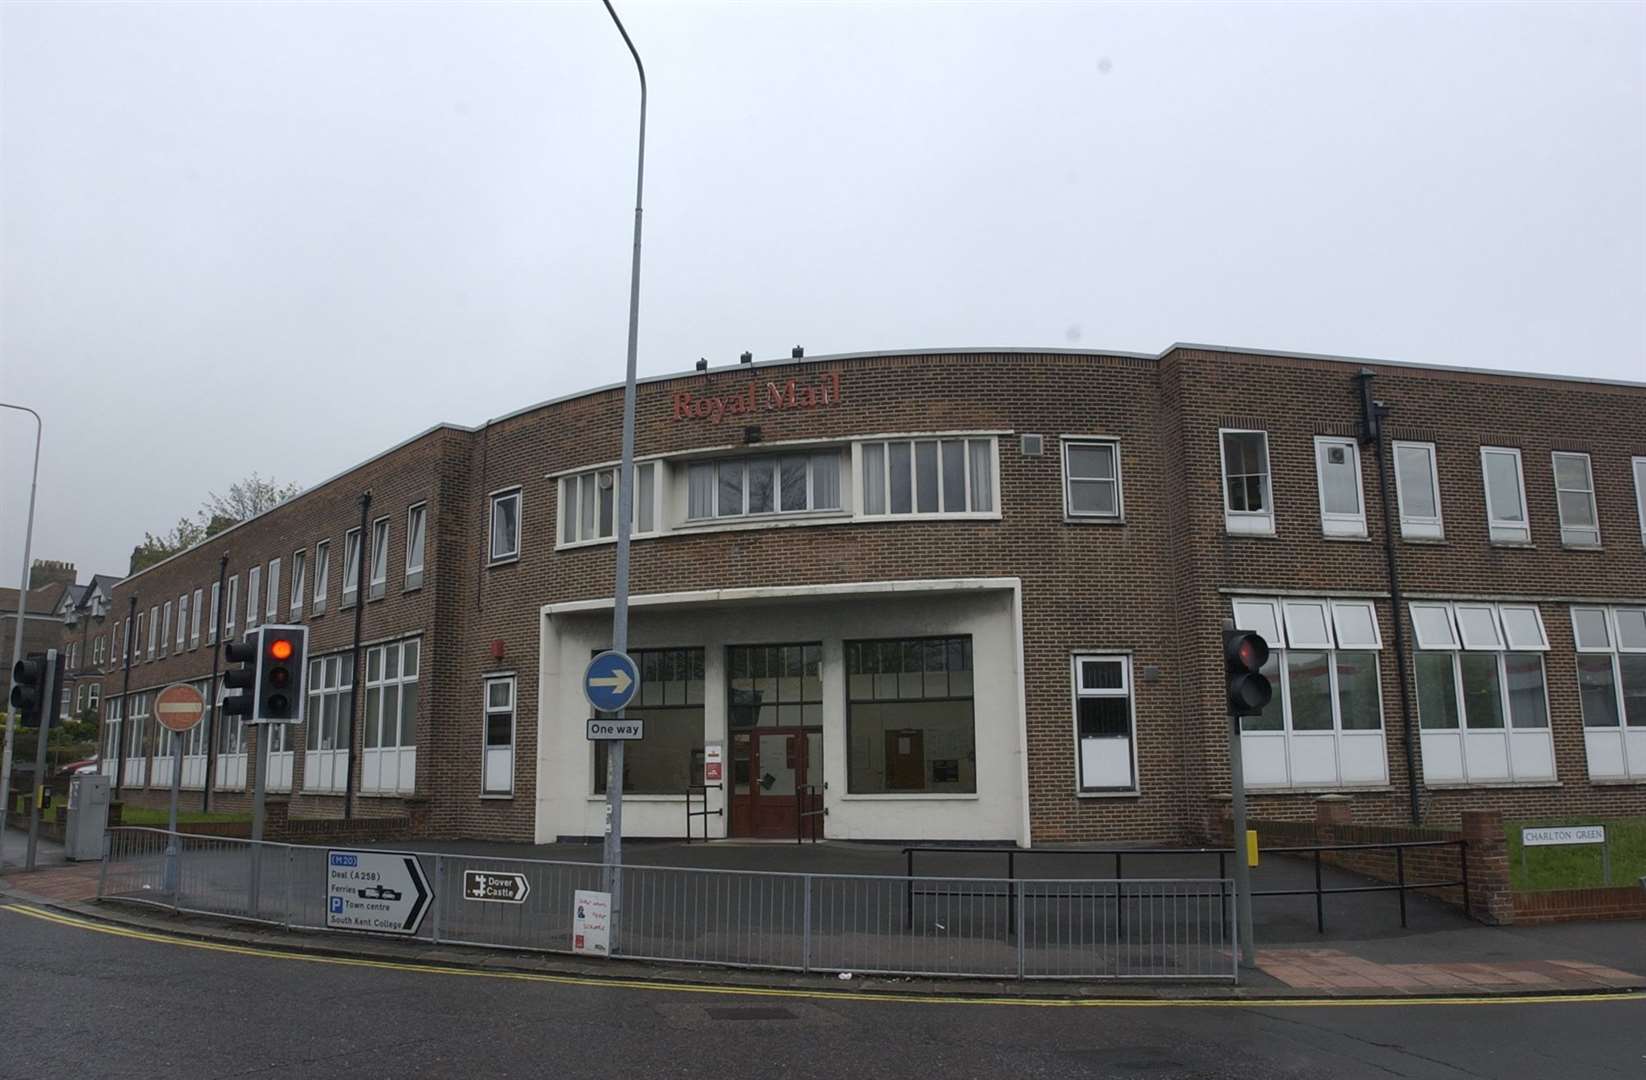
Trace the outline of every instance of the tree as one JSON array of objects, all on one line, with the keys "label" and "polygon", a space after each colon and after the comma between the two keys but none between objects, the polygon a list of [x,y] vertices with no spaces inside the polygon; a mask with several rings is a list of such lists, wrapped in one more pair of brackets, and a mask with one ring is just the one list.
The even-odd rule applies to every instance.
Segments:
[{"label": "tree", "polygon": [[258,514],[262,513],[293,497],[301,489],[297,483],[282,484],[253,472],[250,476],[231,485],[224,496],[212,491],[195,516],[182,518],[170,531],[157,536],[146,531],[144,541],[133,549],[128,573],[134,574]]}]

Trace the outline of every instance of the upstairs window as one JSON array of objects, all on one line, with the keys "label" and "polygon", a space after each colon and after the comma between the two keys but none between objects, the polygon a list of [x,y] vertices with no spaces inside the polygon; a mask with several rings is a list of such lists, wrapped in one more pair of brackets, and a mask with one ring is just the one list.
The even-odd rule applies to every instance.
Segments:
[{"label": "upstairs window", "polygon": [[269,562],[265,612],[267,620],[272,622],[278,619],[278,605],[280,596],[281,566],[281,559],[275,558]]},{"label": "upstairs window", "polygon": [[239,578],[236,574],[228,579],[228,593],[224,626],[224,639],[228,641],[235,641],[238,604],[238,592]]},{"label": "upstairs window", "polygon": [[995,441],[991,438],[901,440],[861,444],[863,511],[864,516],[915,515],[994,515],[996,511],[995,482]]},{"label": "upstairs window", "polygon": [[1275,530],[1271,493],[1270,468],[1266,432],[1246,430],[1220,430],[1226,530],[1231,533],[1272,535]]},{"label": "upstairs window", "polygon": [[198,588],[193,591],[190,630],[190,649],[196,648],[200,645],[201,631],[201,625],[204,618],[203,604],[204,590]]},{"label": "upstairs window", "polygon": [[187,630],[190,616],[189,603],[189,593],[184,593],[177,598],[177,622],[174,643],[174,651],[179,652],[183,651],[187,638]]},{"label": "upstairs window", "polygon": [[323,613],[326,608],[329,586],[329,539],[317,542],[315,554],[314,584],[312,598],[312,613],[316,615]]},{"label": "upstairs window", "polygon": [[419,588],[423,582],[425,550],[425,532],[427,513],[427,503],[420,503],[408,509],[405,578],[404,588],[408,590]]},{"label": "upstairs window", "polygon": [[159,655],[164,658],[167,654],[167,649],[171,636],[173,606],[171,601],[166,601],[163,606],[161,632],[159,636]]},{"label": "upstairs window", "polygon": [[1518,449],[1481,447],[1481,455],[1490,540],[1497,543],[1529,544],[1531,540],[1525,497],[1520,453]]},{"label": "upstairs window", "polygon": [[[618,468],[604,468],[561,479],[561,544],[613,539],[617,531],[616,510],[619,481]],[[657,503],[656,479],[658,466],[652,462],[636,463],[633,468],[634,491],[632,500],[631,535],[646,535],[656,531]]]},{"label": "upstairs window", "polygon": [[263,599],[261,584],[261,566],[253,566],[248,570],[246,602],[246,625],[248,630],[257,627],[260,622],[260,610]]},{"label": "upstairs window", "polygon": [[1634,457],[1632,461],[1632,467],[1637,505],[1637,520],[1640,527],[1642,544],[1646,547],[1646,457]]},{"label": "upstairs window", "polygon": [[292,555],[291,585],[289,601],[290,605],[291,618],[294,622],[300,620],[306,587],[307,549],[298,549]]},{"label": "upstairs window", "polygon": [[372,551],[371,574],[369,586],[371,599],[381,599],[386,593],[386,588],[389,542],[389,519],[384,517],[376,520],[372,526]]},{"label": "upstairs window", "polygon": [[1556,452],[1551,455],[1563,545],[1573,547],[1600,547],[1597,510],[1590,458],[1587,453],[1571,452]]},{"label": "upstairs window", "polygon": [[1334,536],[1366,537],[1367,533],[1358,445],[1353,438],[1317,436],[1314,442],[1323,535]]},{"label": "upstairs window", "polygon": [[1395,441],[1393,449],[1399,504],[1401,535],[1408,539],[1442,539],[1444,535],[1436,463],[1436,450],[1434,444]]},{"label": "upstairs window", "polygon": [[519,487],[493,494],[490,499],[490,531],[489,552],[490,562],[494,564],[518,559],[520,551],[522,492]]},{"label": "upstairs window", "polygon": [[206,625],[207,645],[215,645],[218,639],[219,629],[219,620],[221,616],[221,583],[213,583],[211,590],[211,603],[210,616]]},{"label": "upstairs window", "polygon": [[693,462],[687,466],[687,520],[696,522],[746,516],[833,511],[840,510],[840,452],[832,450],[814,453],[777,454]]},{"label": "upstairs window", "polygon": [[357,600],[361,558],[361,529],[355,528],[347,531],[345,541],[341,595],[341,606],[348,607]]},{"label": "upstairs window", "polygon": [[1065,440],[1063,444],[1065,483],[1065,515],[1071,517],[1120,520],[1122,512],[1119,444],[1111,440]]}]

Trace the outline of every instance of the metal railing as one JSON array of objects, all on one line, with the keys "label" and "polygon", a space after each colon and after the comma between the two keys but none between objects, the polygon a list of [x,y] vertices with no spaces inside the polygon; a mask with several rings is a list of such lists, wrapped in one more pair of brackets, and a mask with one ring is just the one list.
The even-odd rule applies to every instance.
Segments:
[{"label": "metal railing", "polygon": [[[1253,899],[1268,896],[1313,896],[1315,900],[1317,932],[1324,933],[1324,898],[1329,895],[1394,892],[1398,894],[1400,924],[1403,929],[1408,927],[1407,893],[1413,890],[1461,887],[1463,912],[1470,913],[1466,840],[1448,840],[1322,845],[1303,845],[1263,848],[1266,854],[1313,855],[1313,887],[1306,889],[1285,889],[1251,890]],[[1331,887],[1322,887],[1322,854],[1373,850],[1393,850],[1396,879],[1393,883]],[[1410,882],[1406,880],[1405,853],[1408,849],[1456,847],[1458,851],[1459,877],[1454,880]],[[1369,876],[1351,867],[1338,868],[1363,876]]]},{"label": "metal railing", "polygon": [[[622,867],[625,910],[614,914],[611,956],[638,960],[818,972],[1026,979],[1237,981],[1231,882],[1225,879],[1066,880],[845,875],[641,866]],[[158,829],[111,828],[99,885],[99,897],[307,930],[326,930],[327,848],[180,835],[174,875],[168,873],[166,847],[173,835]],[[601,864],[414,852],[433,886],[434,899],[415,937],[431,942],[549,952],[572,952],[573,893],[601,888]],[[530,887],[523,904],[470,902],[460,886],[466,871],[524,875]],[[1118,899],[1127,917],[1116,917]]]},{"label": "metal railing", "polygon": [[[686,790],[685,811],[686,828],[685,839],[688,844],[692,842],[692,818],[699,817],[703,818],[702,837],[704,844],[710,841],[708,821],[708,816],[724,816],[724,806],[710,811],[708,804],[708,793],[711,790],[719,791],[724,789],[721,783],[689,785]],[[699,810],[692,810],[692,800],[694,793],[701,797],[703,809]]]},{"label": "metal railing", "polygon": [[797,811],[796,824],[796,843],[801,843],[808,837],[814,845],[820,840],[822,831],[822,818],[828,813],[823,800],[823,789],[817,785],[801,785],[796,788]]}]

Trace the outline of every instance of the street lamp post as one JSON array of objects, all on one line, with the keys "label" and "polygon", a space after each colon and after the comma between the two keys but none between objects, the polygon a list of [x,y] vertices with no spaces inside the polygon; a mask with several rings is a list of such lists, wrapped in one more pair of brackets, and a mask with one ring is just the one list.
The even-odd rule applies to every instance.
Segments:
[{"label": "street lamp post", "polygon": [[[26,412],[34,417],[37,430],[23,553],[22,574],[19,583],[17,617],[11,661],[13,672],[22,654],[31,563],[31,547],[43,422],[35,410],[23,406],[0,402],[0,407]],[[11,794],[10,786],[16,714],[7,701],[4,748],[0,755],[0,836],[4,835]],[[53,707],[49,702],[43,708]]]},{"label": "street lamp post", "polygon": [[[615,558],[612,650],[621,653],[627,652],[630,560],[633,503],[632,492],[636,413],[636,371],[647,90],[644,68],[637,50],[609,0],[602,1],[633,57],[640,80],[640,102],[636,189],[621,454],[618,489],[618,522]],[[624,741],[614,740],[608,743],[606,783],[607,807],[603,854],[603,882],[610,897],[610,916],[614,939],[622,924],[622,795],[624,768]]]}]

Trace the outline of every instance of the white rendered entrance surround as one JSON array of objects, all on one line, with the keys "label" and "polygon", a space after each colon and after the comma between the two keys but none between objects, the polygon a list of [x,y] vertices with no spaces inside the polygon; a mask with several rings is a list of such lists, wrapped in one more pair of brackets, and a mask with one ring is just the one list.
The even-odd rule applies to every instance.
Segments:
[{"label": "white rendered entrance surround", "polygon": [[[725,654],[727,645],[821,643],[826,836],[841,839],[1030,841],[1020,579],[1015,578],[968,578],[709,590],[632,596],[631,648],[702,647],[705,654],[704,716],[705,742],[727,745],[727,781],[731,780]],[[847,789],[846,696],[843,641],[949,634],[972,636],[977,792],[973,794],[851,794]],[[579,681],[591,653],[610,644],[610,599],[544,605],[541,610],[535,835],[539,844],[564,836],[598,836],[604,832],[604,796],[593,795],[593,748],[584,735],[589,710]],[[624,799],[624,835],[678,837],[685,833],[684,796],[629,794]],[[729,815],[707,817],[709,836],[725,836]],[[725,808],[723,792],[710,792],[710,809]],[[706,819],[693,818],[694,833]]]}]

